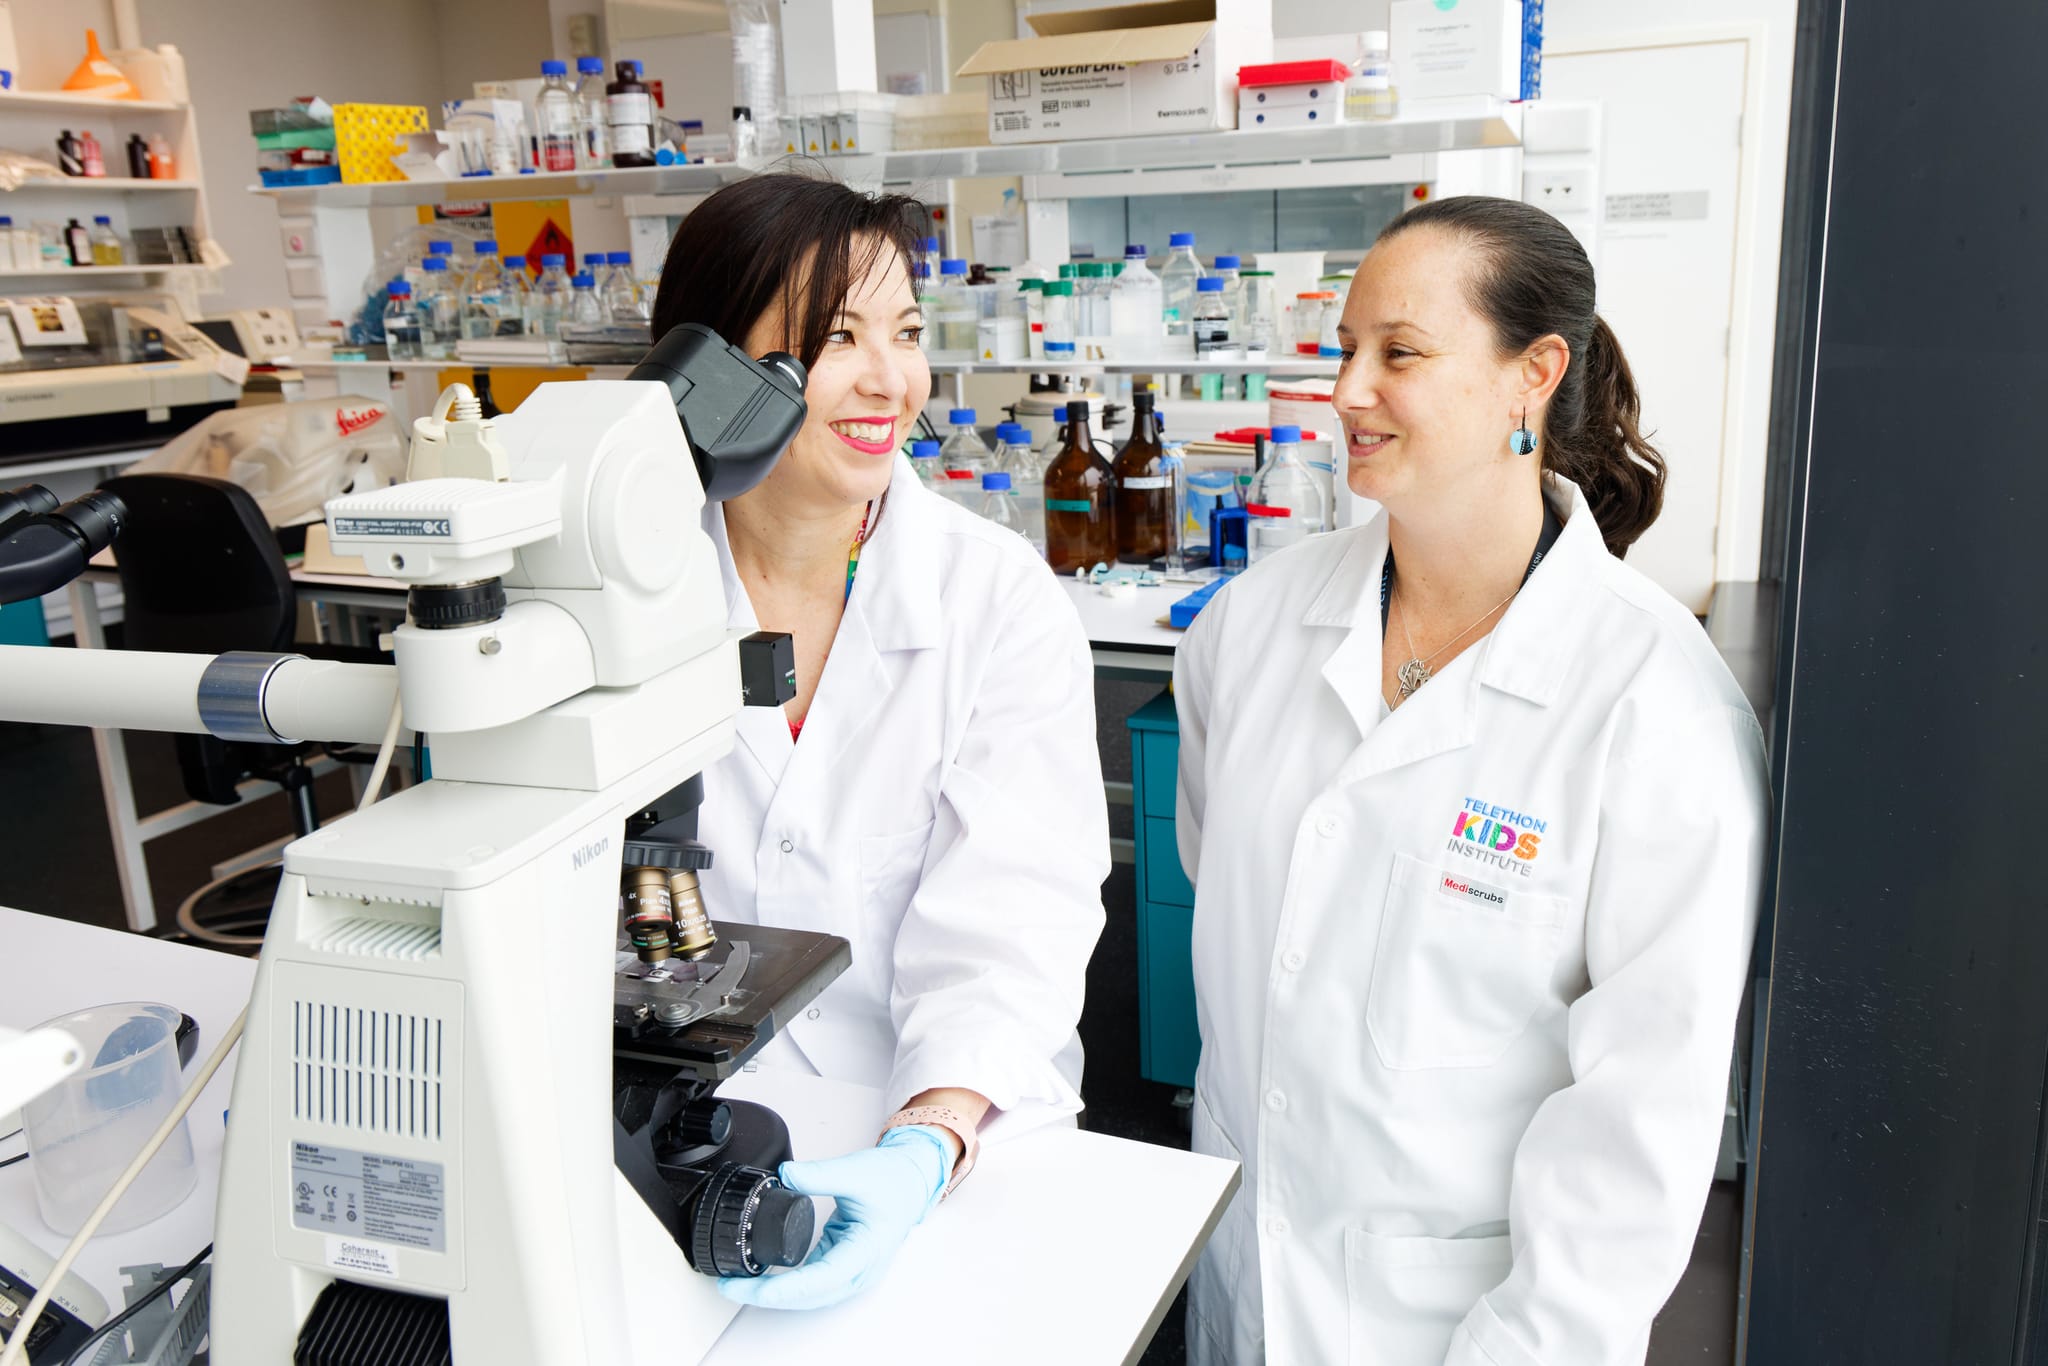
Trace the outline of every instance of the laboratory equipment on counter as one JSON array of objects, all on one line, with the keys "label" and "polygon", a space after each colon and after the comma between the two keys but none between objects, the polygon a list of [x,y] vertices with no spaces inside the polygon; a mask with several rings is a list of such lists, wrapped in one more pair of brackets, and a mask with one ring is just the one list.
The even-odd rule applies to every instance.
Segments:
[{"label": "laboratory equipment on counter", "polygon": [[19,359],[0,360],[0,470],[8,463],[131,449],[157,444],[237,401],[248,363],[176,316],[152,294],[80,301],[66,296],[16,297],[0,301],[0,330],[19,342]]},{"label": "laboratory equipment on counter", "polygon": [[39,485],[27,485],[0,495],[0,606],[37,598],[61,588],[84,570],[91,557],[110,546],[129,515],[120,498],[97,489],[60,506],[56,498]]},{"label": "laboratory equipment on counter", "polygon": [[979,305],[966,284],[967,261],[951,257],[941,262],[939,279],[927,306],[931,340],[928,356],[935,361],[970,361],[974,359],[979,332]]},{"label": "laboratory equipment on counter", "polygon": [[1043,342],[1044,359],[1054,362],[1070,362],[1076,359],[1076,306],[1074,281],[1069,278],[1045,282],[1042,290],[1044,319]]},{"label": "laboratory equipment on counter", "polygon": [[[328,504],[333,544],[409,590],[408,620],[394,632],[395,668],[268,655],[194,656],[16,647],[0,651],[0,716],[51,723],[198,728],[249,740],[286,734],[393,744],[403,723],[433,736],[434,776],[289,845],[240,1045],[217,1217],[210,1359],[223,1366],[313,1359],[354,1364],[433,1359],[468,1366],[648,1366],[699,1361],[736,1311],[710,1279],[796,1263],[809,1247],[812,1207],[770,1174],[789,1146],[778,1118],[710,1094],[849,963],[846,941],[828,935],[711,923],[684,905],[673,931],[649,923],[657,880],[667,880],[671,914],[712,853],[694,840],[702,770],[729,749],[741,700],[774,706],[792,694],[787,637],[734,639],[701,507],[757,485],[803,421],[803,367],[784,355],[754,362],[694,324],[671,332],[626,381],[540,385],[514,414],[485,424],[459,386],[440,432],[444,475]],[[624,889],[635,890],[637,951],[618,909]]]},{"label": "laboratory equipment on counter", "polygon": [[567,257],[560,253],[544,253],[541,258],[543,269],[533,288],[533,295],[528,309],[527,334],[551,338],[559,337],[561,325],[567,318],[571,294],[571,285],[565,268]]},{"label": "laboratory equipment on counter", "polygon": [[979,480],[992,468],[992,452],[976,430],[976,410],[969,408],[949,409],[948,420],[952,430],[944,442],[941,453],[944,474],[952,487],[946,490],[971,511],[979,506]]},{"label": "laboratory equipment on counter", "polygon": [[1067,404],[1066,438],[1062,450],[1045,472],[1046,557],[1056,573],[1069,574],[1116,560],[1115,474],[1094,443],[1086,401],[1074,400]]},{"label": "laboratory equipment on counter", "polygon": [[1001,471],[993,471],[981,476],[982,501],[978,511],[984,519],[999,527],[1028,538],[1028,533],[1018,509],[1010,475]]},{"label": "laboratory equipment on counter", "polygon": [[577,158],[579,169],[607,169],[610,165],[609,122],[604,64],[601,58],[585,55],[577,59],[578,80],[573,92],[577,119]]},{"label": "laboratory equipment on counter", "polygon": [[1042,553],[1044,546],[1044,474],[1048,461],[1033,444],[1029,430],[1022,423],[1012,422],[999,425],[995,467],[1010,476],[1025,534]]},{"label": "laboratory equipment on counter", "polygon": [[1018,290],[1023,303],[1027,327],[1027,354],[1029,359],[1044,359],[1044,312],[1043,279],[1036,277],[1028,277],[1021,280]]},{"label": "laboratory equipment on counter", "polygon": [[1319,355],[1326,315],[1338,307],[1335,291],[1319,289],[1297,292],[1294,310],[1294,349],[1297,355],[1313,357]]},{"label": "laboratory equipment on counter", "polygon": [[455,345],[461,338],[460,299],[449,273],[447,255],[431,255],[421,263],[422,281],[415,293],[415,311],[418,319],[420,351],[424,359],[447,359],[453,357]]},{"label": "laboratory equipment on counter", "polygon": [[1198,358],[1215,360],[1227,357],[1236,349],[1230,310],[1225,298],[1226,280],[1216,276],[1209,276],[1197,282],[1197,293],[1192,322],[1195,351]]},{"label": "laboratory equipment on counter", "polygon": [[1330,524],[1329,491],[1302,459],[1300,428],[1283,424],[1272,429],[1264,463],[1255,474],[1245,511],[1251,516],[1246,546],[1248,563],[1255,564],[1281,549],[1305,539],[1308,535],[1327,530]]},{"label": "laboratory equipment on counter", "polygon": [[1133,394],[1133,433],[1112,463],[1116,481],[1115,519],[1118,557],[1122,562],[1148,565],[1167,556],[1176,518],[1171,468],[1165,463],[1154,395],[1148,390]]},{"label": "laboratory equipment on counter", "polygon": [[630,252],[614,251],[606,254],[604,259],[608,269],[601,282],[600,291],[606,317],[612,323],[644,324],[649,320],[648,301],[643,298],[631,269]]},{"label": "laboratory equipment on counter", "polygon": [[1389,121],[1398,115],[1398,96],[1392,81],[1389,32],[1385,30],[1364,31],[1361,50],[1345,87],[1344,107],[1346,118],[1355,121]]},{"label": "laboratory equipment on counter", "polygon": [[[61,1235],[73,1235],[173,1109],[183,1088],[177,1034],[183,1016],[169,1006],[139,1002],[96,1006],[43,1022],[76,1040],[85,1060],[80,1070],[22,1107],[21,1119],[28,1146],[38,1209],[46,1226]],[[198,1182],[190,1131],[180,1118],[172,1134],[99,1226],[103,1233],[120,1232],[150,1222],[182,1202]]]},{"label": "laboratory equipment on counter", "polygon": [[922,439],[912,442],[908,453],[913,471],[922,482],[936,493],[947,495],[945,470],[941,455],[941,442],[934,440]]},{"label": "laboratory equipment on counter", "polygon": [[1076,358],[1083,360],[1104,360],[1112,357],[1112,268],[1109,262],[1092,261],[1080,263],[1075,288],[1075,330]]},{"label": "laboratory equipment on counter", "polygon": [[567,82],[567,64],[562,61],[550,59],[542,62],[543,84],[534,104],[538,128],[540,157],[539,168],[543,173],[562,173],[576,171],[579,139],[577,101]]},{"label": "laboratory equipment on counter", "polygon": [[586,271],[572,276],[572,293],[569,311],[563,322],[578,327],[602,327],[608,322],[604,306],[597,293],[596,280],[593,274]]},{"label": "laboratory equipment on counter", "polygon": [[501,335],[518,337],[532,330],[529,320],[533,305],[533,284],[523,255],[503,257],[503,273],[501,281]]},{"label": "laboratory equipment on counter", "polygon": [[759,138],[750,107],[743,105],[732,107],[730,131],[732,160],[736,163],[749,163],[759,158]]},{"label": "laboratory equipment on counter", "polygon": [[1172,359],[1186,359],[1195,355],[1192,319],[1197,283],[1206,273],[1194,253],[1195,237],[1193,233],[1177,232],[1170,236],[1171,253],[1159,272],[1162,289],[1163,321],[1166,340],[1165,357]]},{"label": "laboratory equipment on counter", "polygon": [[615,79],[607,85],[605,102],[613,166],[621,167],[654,166],[654,109],[650,88],[642,81],[639,61],[622,60],[615,63]]},{"label": "laboratory equipment on counter", "polygon": [[497,258],[498,244],[494,239],[482,239],[473,244],[474,261],[465,281],[460,334],[465,338],[481,339],[497,336],[505,319],[504,307],[505,273]]},{"label": "laboratory equipment on counter", "polygon": [[1144,244],[1127,244],[1125,250],[1123,269],[1114,279],[1111,289],[1111,329],[1113,354],[1120,360],[1144,360],[1162,354],[1164,333],[1163,286],[1160,279],[1146,264],[1146,250]]},{"label": "laboratory equipment on counter", "polygon": [[1279,313],[1273,271],[1250,269],[1242,271],[1242,302],[1241,321],[1244,350],[1248,358],[1265,358],[1272,351]]}]

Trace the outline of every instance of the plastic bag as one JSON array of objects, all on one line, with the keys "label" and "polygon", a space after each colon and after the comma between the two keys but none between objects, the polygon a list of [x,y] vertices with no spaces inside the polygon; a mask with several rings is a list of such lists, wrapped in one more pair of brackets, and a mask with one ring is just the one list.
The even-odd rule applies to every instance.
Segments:
[{"label": "plastic bag", "polygon": [[401,425],[386,403],[352,396],[238,408],[217,412],[129,468],[131,473],[180,473],[223,479],[240,485],[254,497],[274,529],[322,520],[326,500],[343,494],[380,489],[405,478],[407,448]]}]

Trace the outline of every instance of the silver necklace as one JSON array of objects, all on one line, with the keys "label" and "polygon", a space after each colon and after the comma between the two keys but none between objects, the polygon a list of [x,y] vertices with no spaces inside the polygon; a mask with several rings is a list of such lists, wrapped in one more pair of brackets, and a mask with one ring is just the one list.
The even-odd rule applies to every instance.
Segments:
[{"label": "silver necklace", "polygon": [[1398,699],[1404,701],[1434,677],[1429,664],[1517,596],[1522,585],[1518,584],[1515,590],[1432,653],[1425,657],[1418,656],[1404,613],[1403,618],[1404,638],[1408,645],[1410,658],[1397,669]]}]

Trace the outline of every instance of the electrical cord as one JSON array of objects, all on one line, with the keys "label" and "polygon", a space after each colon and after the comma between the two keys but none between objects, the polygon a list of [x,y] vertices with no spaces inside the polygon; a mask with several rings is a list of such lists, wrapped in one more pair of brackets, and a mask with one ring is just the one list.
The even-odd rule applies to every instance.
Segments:
[{"label": "electrical cord", "polygon": [[[175,1104],[169,1114],[80,1227],[17,1322],[16,1331],[0,1355],[0,1366],[29,1366],[26,1355],[28,1336],[50,1299],[53,1288],[61,1281],[112,1209],[174,1131],[241,1037],[248,1017],[246,1002],[194,1079]],[[394,752],[401,719],[401,702],[396,696],[379,753],[357,808],[359,812],[375,804]]]},{"label": "electrical cord", "polygon": [[98,1328],[65,1358],[61,1366],[79,1366],[90,1359],[107,1337],[120,1330],[136,1315],[169,1292],[177,1284],[187,1279],[212,1252],[214,1244],[210,1243],[181,1268],[164,1277],[140,1299],[123,1310]]},{"label": "electrical cord", "polygon": [[365,810],[378,800],[389,770],[401,726],[402,698],[395,693],[386,728],[376,759],[365,783],[364,794],[357,807],[358,811]]},{"label": "electrical cord", "polygon": [[30,1155],[25,1152],[0,1161],[0,1169],[6,1168],[25,1160]]}]

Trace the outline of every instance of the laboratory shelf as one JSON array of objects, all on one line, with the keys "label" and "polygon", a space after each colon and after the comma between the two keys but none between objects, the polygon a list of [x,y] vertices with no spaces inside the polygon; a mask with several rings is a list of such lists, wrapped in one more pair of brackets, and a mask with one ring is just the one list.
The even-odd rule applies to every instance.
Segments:
[{"label": "laboratory shelf", "polygon": [[335,360],[323,357],[279,362],[279,368],[294,369],[307,373],[381,370],[407,372],[435,372],[452,369],[501,371],[574,369],[588,372],[590,378],[622,378],[633,367],[620,364],[597,364],[569,362],[524,362],[472,361],[460,359],[398,360],[371,358],[360,360]]},{"label": "laboratory shelf", "polygon": [[460,179],[272,188],[253,186],[250,192],[291,204],[330,208],[359,208],[600,195],[704,194],[759,172],[797,163],[820,164],[847,182],[899,184],[981,177],[1153,173],[1222,167],[1278,166],[1517,146],[1520,139],[1520,109],[1515,105],[1486,100],[1468,105],[1452,116],[1298,129],[1248,130],[1003,146],[907,151],[824,158],[782,158],[743,166],[729,163]]},{"label": "laboratory shelf", "polygon": [[0,108],[33,109],[39,108],[62,111],[105,112],[112,114],[128,112],[166,113],[186,111],[190,106],[183,103],[137,99],[112,99],[83,93],[60,91],[10,91],[0,94]]},{"label": "laboratory shelf", "polygon": [[41,179],[29,180],[18,186],[0,190],[0,195],[41,191],[69,194],[79,192],[92,193],[195,192],[203,188],[199,182],[187,180],[142,179],[130,177],[69,177],[61,179]]},{"label": "laboratory shelf", "polygon": [[0,272],[0,280],[48,280],[55,284],[62,281],[86,277],[161,275],[212,270],[210,266],[194,263],[157,265],[126,264],[115,266],[76,266],[57,269],[30,271],[6,270]]}]

